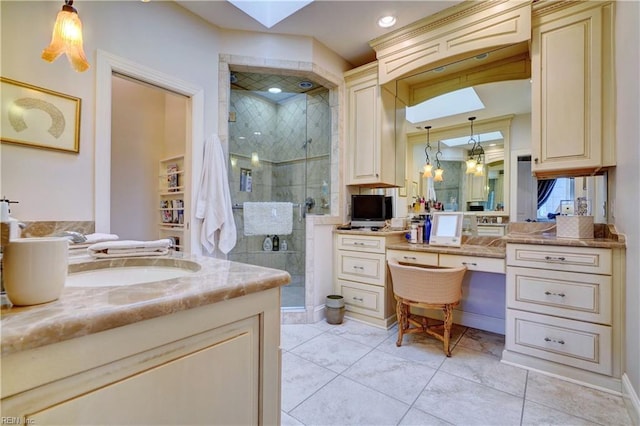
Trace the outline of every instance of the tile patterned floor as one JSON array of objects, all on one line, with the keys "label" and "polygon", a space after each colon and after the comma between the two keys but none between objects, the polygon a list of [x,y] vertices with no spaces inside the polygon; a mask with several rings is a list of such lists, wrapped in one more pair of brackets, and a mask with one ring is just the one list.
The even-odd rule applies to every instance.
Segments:
[{"label": "tile patterned floor", "polygon": [[440,342],[415,334],[405,336],[403,346],[395,347],[397,329],[383,330],[346,318],[342,325],[330,325],[323,321],[315,324],[282,325],[282,425],[580,425],[631,425],[621,397],[581,386],[534,372],[500,363],[501,352],[504,345],[504,336],[454,325],[452,341],[453,357],[445,358]]}]

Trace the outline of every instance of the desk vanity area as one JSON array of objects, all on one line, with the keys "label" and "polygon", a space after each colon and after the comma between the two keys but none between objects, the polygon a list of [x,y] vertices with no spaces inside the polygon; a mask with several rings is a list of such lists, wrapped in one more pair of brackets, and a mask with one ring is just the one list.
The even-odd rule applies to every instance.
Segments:
[{"label": "desk vanity area", "polygon": [[[467,266],[462,301],[454,311],[454,323],[505,335],[503,362],[547,372],[611,390],[620,390],[623,316],[621,298],[624,293],[624,278],[625,240],[611,225],[596,224],[594,239],[555,238],[555,223],[509,223],[505,237],[464,237],[461,247],[447,247],[407,243],[404,231],[335,230],[335,255],[336,275],[334,291],[344,296],[347,317],[389,329],[396,324],[395,302],[386,260],[392,257],[407,263],[446,267]],[[433,311],[426,315],[440,319],[440,312]]]}]

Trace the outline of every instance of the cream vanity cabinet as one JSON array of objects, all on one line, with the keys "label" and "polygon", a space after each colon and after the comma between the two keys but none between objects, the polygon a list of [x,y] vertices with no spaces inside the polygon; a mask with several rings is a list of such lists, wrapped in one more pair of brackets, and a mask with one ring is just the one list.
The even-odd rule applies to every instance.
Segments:
[{"label": "cream vanity cabinet", "polygon": [[346,315],[382,327],[389,328],[395,321],[395,300],[390,286],[385,254],[387,244],[396,243],[404,240],[404,233],[377,236],[369,235],[358,235],[337,233],[335,237],[336,293],[342,295],[345,301]]},{"label": "cream vanity cabinet", "polygon": [[563,246],[516,244],[507,244],[507,330],[503,360],[569,377],[597,385],[619,390],[619,385],[612,378],[620,379],[621,371],[620,353],[622,313],[613,306],[620,306],[622,255],[619,249]]},{"label": "cream vanity cabinet", "polygon": [[124,326],[93,334],[11,354],[2,358],[2,416],[22,418],[24,424],[179,424],[278,424],[280,414],[279,287],[269,290]]},{"label": "cream vanity cabinet", "polygon": [[[378,68],[376,63],[371,63],[347,72],[345,76],[347,96],[347,122],[348,172],[347,185],[386,187],[396,186],[397,167],[396,163],[395,122],[396,111],[394,94],[385,88],[378,85]],[[405,153],[401,156],[403,163]]]},{"label": "cream vanity cabinet", "polygon": [[553,175],[558,172],[587,174],[607,166],[615,165],[613,117],[613,97],[615,92],[613,84],[613,2],[541,2],[534,6],[532,41],[532,172],[538,176]]}]

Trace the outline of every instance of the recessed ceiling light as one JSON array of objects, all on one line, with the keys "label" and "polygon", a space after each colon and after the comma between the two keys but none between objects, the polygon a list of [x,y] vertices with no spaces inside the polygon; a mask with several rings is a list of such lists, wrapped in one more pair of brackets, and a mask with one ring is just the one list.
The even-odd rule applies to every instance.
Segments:
[{"label": "recessed ceiling light", "polygon": [[276,87],[273,87],[268,89],[268,92],[275,94],[281,93],[282,91],[281,89]]},{"label": "recessed ceiling light", "polygon": [[483,53],[476,56],[475,57],[476,60],[482,60],[486,59],[489,55],[489,53]]},{"label": "recessed ceiling light", "polygon": [[392,15],[388,15],[380,18],[379,17],[378,24],[381,28],[388,28],[393,26],[396,22],[396,17]]},{"label": "recessed ceiling light", "polygon": [[308,81],[302,81],[298,83],[298,87],[299,87],[302,89],[309,89],[313,87],[313,83]]},{"label": "recessed ceiling light", "polygon": [[438,73],[442,72],[447,68],[443,66],[439,67],[438,67],[434,69],[433,68],[433,72]]}]

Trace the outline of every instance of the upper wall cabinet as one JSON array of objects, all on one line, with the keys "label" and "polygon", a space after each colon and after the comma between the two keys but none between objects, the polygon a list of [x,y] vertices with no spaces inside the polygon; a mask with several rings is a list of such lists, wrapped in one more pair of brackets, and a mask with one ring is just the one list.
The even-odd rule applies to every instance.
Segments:
[{"label": "upper wall cabinet", "polygon": [[380,37],[370,42],[370,46],[375,50],[379,65],[378,74],[380,85],[422,71],[434,68],[439,64],[449,64],[459,59],[468,58],[474,51],[479,53],[493,48],[515,44],[529,40],[531,36],[531,0],[494,0],[490,1],[466,1]]},{"label": "upper wall cabinet", "polygon": [[612,54],[614,50],[612,32],[613,3],[603,2],[542,2],[538,8],[534,6],[532,44],[532,171],[539,177],[573,174],[578,175],[591,174],[604,167],[615,165],[615,154],[613,108]]},{"label": "upper wall cabinet", "polygon": [[397,176],[404,176],[404,171],[398,170],[404,167],[404,152],[397,158],[402,161],[396,162],[396,145],[395,122],[396,118],[395,95],[384,87],[378,84],[377,63],[360,67],[345,73],[345,77],[347,92],[348,135],[347,140],[348,185],[353,185],[373,187],[392,187],[401,185],[405,182],[397,182]]}]

